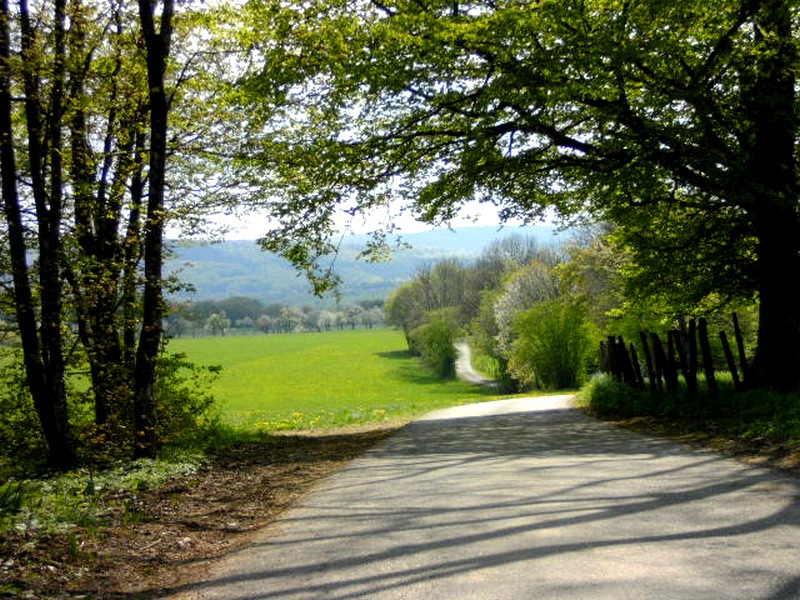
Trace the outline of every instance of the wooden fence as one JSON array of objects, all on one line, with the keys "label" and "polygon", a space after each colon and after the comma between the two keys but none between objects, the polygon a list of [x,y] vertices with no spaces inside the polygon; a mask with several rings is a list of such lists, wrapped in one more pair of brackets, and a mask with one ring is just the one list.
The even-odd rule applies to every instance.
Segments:
[{"label": "wooden fence", "polygon": [[[610,336],[600,344],[600,371],[610,373],[619,381],[635,389],[648,389],[654,393],[677,393],[679,383],[679,374],[683,376],[690,397],[696,397],[698,392],[698,377],[701,367],[704,374],[709,397],[713,399],[719,395],[707,323],[706,319],[700,318],[696,322],[693,318],[683,330],[674,329],[668,332],[665,343],[657,333],[640,332],[640,347],[643,353],[642,362],[633,343],[627,344],[622,336]],[[727,366],[736,391],[746,389],[749,379],[748,364],[738,315],[732,314],[737,360],[725,331],[718,333]]]}]

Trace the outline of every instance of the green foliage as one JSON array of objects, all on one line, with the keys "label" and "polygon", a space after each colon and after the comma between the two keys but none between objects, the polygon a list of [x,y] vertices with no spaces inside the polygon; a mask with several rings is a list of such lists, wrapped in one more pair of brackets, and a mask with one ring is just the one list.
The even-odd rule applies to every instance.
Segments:
[{"label": "green foliage", "polygon": [[271,247],[282,251],[302,269],[314,269],[331,233],[338,209],[353,215],[387,207],[389,198],[406,200],[421,220],[446,224],[471,200],[496,205],[502,217],[532,220],[554,211],[568,220],[589,217],[617,225],[619,244],[628,256],[631,291],[678,315],[699,304],[761,301],[761,329],[755,366],[763,385],[798,388],[800,285],[784,274],[800,271],[800,222],[797,211],[797,22],[792,1],[744,2],[693,0],[630,3],[618,0],[502,1],[471,6],[440,0],[358,4],[313,0],[274,8],[252,2],[244,12],[243,39],[272,40],[257,45],[257,67],[238,81],[236,100],[253,115],[257,141],[248,161],[261,169],[277,194],[271,208],[278,226],[270,235]]},{"label": "green foliage", "polygon": [[24,504],[25,492],[25,483],[13,480],[9,480],[0,485],[0,522],[17,514],[22,508]]},{"label": "green foliage", "polygon": [[606,373],[595,374],[581,389],[578,398],[579,404],[585,405],[594,413],[605,416],[611,416],[624,418],[638,415],[655,414],[662,406],[661,399],[655,395],[630,388]]},{"label": "green foliage", "polygon": [[[210,389],[219,372],[218,367],[194,365],[181,353],[164,353],[159,359],[155,391],[159,442],[161,446],[202,445],[202,438],[215,419],[214,402]],[[0,368],[0,478],[13,474],[18,477],[28,477],[42,469],[46,446],[30,395],[26,387],[24,371],[16,354],[5,350]],[[132,440],[130,436],[115,435],[111,443],[108,429],[95,426],[90,389],[85,378],[80,371],[69,380],[71,418],[73,427],[79,432],[79,454],[84,464],[107,465],[117,460],[129,458],[131,454]]]},{"label": "green foliage", "polygon": [[[136,495],[146,489],[156,487],[173,478],[186,476],[195,473],[202,463],[198,456],[183,455],[171,461],[139,460],[100,472],[75,471],[47,479],[31,480],[7,483],[0,487],[0,531],[11,529],[27,535],[42,534],[68,531],[78,526],[91,528],[101,522],[112,505],[119,504],[123,510],[123,520],[131,523],[146,517],[136,510]],[[5,495],[12,497],[11,510],[2,511]]]},{"label": "green foliage", "polygon": [[589,358],[596,348],[594,331],[586,316],[586,308],[582,303],[563,297],[537,303],[531,308],[518,314],[513,327],[516,338],[509,354],[509,370],[519,380],[538,389],[561,389],[578,387],[584,379]]},{"label": "green foliage", "polygon": [[35,470],[41,467],[43,459],[46,455],[46,445],[31,397],[25,385],[25,374],[17,353],[5,348],[0,347],[0,449],[0,479],[8,472],[12,472],[22,467],[23,474],[26,470]]},{"label": "green foliage", "polygon": [[220,372],[220,367],[216,365],[198,365],[188,360],[184,353],[165,353],[159,358],[155,392],[158,433],[161,445],[190,445],[204,434],[206,426],[215,419],[215,400],[210,391]]},{"label": "green foliage", "polygon": [[461,329],[458,323],[458,308],[443,308],[426,313],[424,323],[410,332],[413,351],[419,354],[423,362],[440,377],[451,378],[455,375],[455,363],[458,356],[454,345],[461,333]]}]

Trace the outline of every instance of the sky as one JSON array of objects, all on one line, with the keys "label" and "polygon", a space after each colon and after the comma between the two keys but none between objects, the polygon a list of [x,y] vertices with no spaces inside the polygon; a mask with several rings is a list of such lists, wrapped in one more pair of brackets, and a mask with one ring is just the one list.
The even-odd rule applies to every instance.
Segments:
[{"label": "sky", "polygon": [[[229,240],[241,239],[246,240],[255,239],[262,236],[269,228],[269,221],[266,216],[255,214],[251,214],[245,217],[239,216],[219,216],[215,221],[229,228],[229,232],[223,237]],[[451,222],[451,227],[499,226],[501,224],[494,207],[476,202],[466,204],[459,216]],[[387,215],[391,222],[399,228],[398,233],[415,233],[435,229],[431,225],[414,220],[412,216],[408,213]],[[375,230],[380,227],[381,222],[387,219],[386,213],[378,215],[374,215],[367,219],[360,219],[350,223],[350,227],[353,233],[367,233]],[[344,217],[341,222],[341,230],[346,229],[346,222]],[[505,225],[513,226],[523,224],[518,222],[509,222]]]}]

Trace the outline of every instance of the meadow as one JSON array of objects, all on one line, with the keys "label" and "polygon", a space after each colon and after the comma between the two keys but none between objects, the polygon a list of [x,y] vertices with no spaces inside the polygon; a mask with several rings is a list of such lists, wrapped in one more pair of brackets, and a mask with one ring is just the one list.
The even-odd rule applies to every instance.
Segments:
[{"label": "meadow", "polygon": [[292,334],[186,338],[175,339],[170,342],[170,351],[184,353],[191,362],[202,365],[220,365],[221,371],[209,390],[217,401],[220,419],[224,424],[238,428],[266,431],[321,429],[362,423],[410,419],[437,408],[493,399],[492,391],[455,380],[442,380],[428,371],[418,360],[407,352],[404,338],[400,332],[387,329]]}]

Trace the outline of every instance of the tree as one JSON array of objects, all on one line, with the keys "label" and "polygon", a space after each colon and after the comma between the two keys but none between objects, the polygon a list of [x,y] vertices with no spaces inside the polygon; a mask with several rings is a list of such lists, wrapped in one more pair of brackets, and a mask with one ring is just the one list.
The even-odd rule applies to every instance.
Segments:
[{"label": "tree", "polygon": [[[51,74],[50,109],[46,125],[43,120],[40,102],[43,92],[40,79],[27,69],[24,76],[26,126],[32,190],[39,224],[38,237],[40,252],[39,264],[40,313],[37,317],[37,305],[32,288],[20,194],[17,185],[18,166],[15,149],[14,112],[12,105],[11,38],[10,24],[13,17],[6,0],[0,6],[0,61],[0,165],[5,221],[7,227],[14,289],[14,302],[18,327],[22,344],[27,383],[48,445],[50,466],[63,469],[74,465],[77,457],[68,414],[62,342],[62,288],[59,270],[61,254],[60,223],[62,210],[60,185],[61,147],[56,143],[51,145],[51,182],[54,190],[48,190],[44,137],[45,128],[50,134],[61,131],[65,55],[64,44],[65,5],[62,0],[54,5],[53,32],[56,60]],[[21,2],[18,15],[21,31],[22,57],[33,62],[34,35],[27,3]]]},{"label": "tree", "polygon": [[384,313],[386,322],[393,326],[398,327],[403,331],[409,350],[412,345],[410,334],[412,330],[422,323],[425,312],[419,301],[419,297],[416,291],[418,284],[415,279],[396,288],[391,292],[384,305]]},{"label": "tree", "polygon": [[257,322],[259,329],[264,333],[268,333],[275,328],[276,324],[274,318],[265,314],[258,317]]},{"label": "tree", "polygon": [[166,164],[168,144],[167,139],[168,93],[164,83],[173,31],[174,0],[161,0],[159,28],[155,22],[157,3],[150,0],[138,0],[139,16],[146,52],[147,78],[149,93],[150,140],[148,178],[148,200],[144,236],[144,281],[142,322],[137,350],[133,384],[134,404],[134,424],[137,437],[135,457],[154,457],[157,450],[155,385],[156,379],[156,362],[160,349],[164,308],[162,280],[165,215]]},{"label": "tree", "polygon": [[555,265],[541,260],[535,260],[513,272],[502,285],[501,290],[494,303],[493,310],[497,332],[496,337],[499,352],[507,356],[515,339],[514,324],[518,314],[535,304],[555,299],[561,295],[561,284],[558,276],[554,269]]},{"label": "tree", "polygon": [[252,156],[268,173],[278,194],[272,210],[282,226],[266,235],[264,244],[311,271],[331,248],[328,237],[337,210],[368,211],[399,195],[410,200],[421,219],[440,223],[455,215],[464,201],[475,198],[497,205],[503,218],[535,219],[553,208],[565,218],[585,216],[618,224],[634,258],[651,276],[674,285],[678,302],[700,302],[709,292],[760,300],[759,336],[754,368],[762,385],[784,390],[800,388],[800,279],[785,274],[800,272],[800,219],[797,200],[795,73],[797,61],[794,3],[789,0],[687,0],[677,3],[612,0],[424,2],[409,0],[352,4],[321,1],[278,7],[252,3],[246,13],[248,36],[261,37],[259,71],[244,79],[240,98],[257,106],[262,122],[260,153]]},{"label": "tree", "polygon": [[455,373],[455,366],[457,355],[455,344],[461,332],[457,317],[457,307],[451,307],[429,311],[425,316],[424,322],[410,333],[411,344],[412,350],[420,356],[421,360],[433,370],[439,377],[453,377]]},{"label": "tree", "polygon": [[[3,243],[8,240],[13,303],[26,369],[26,381],[48,444],[51,465],[63,469],[75,463],[76,455],[65,382],[66,360],[86,360],[94,399],[95,424],[114,448],[122,455],[132,449],[132,432],[137,431],[136,454],[150,456],[155,452],[155,361],[163,349],[161,334],[165,313],[161,267],[164,225],[177,214],[173,209],[197,194],[181,193],[178,179],[173,189],[179,203],[166,196],[166,153],[177,152],[189,133],[185,128],[167,140],[166,113],[171,106],[195,110],[204,103],[167,93],[165,79],[175,80],[174,92],[192,71],[185,52],[180,72],[168,68],[172,0],[158,6],[159,31],[142,15],[144,30],[137,26],[136,14],[127,3],[67,2],[59,0],[31,5],[22,0],[16,8],[3,5],[2,28],[2,144]],[[189,10],[183,11],[183,32],[194,26]],[[138,8],[156,12],[156,5],[145,1]]]},{"label": "tree", "polygon": [[231,323],[224,312],[219,313],[214,313],[207,318],[205,328],[213,334],[216,335],[224,336]]}]

